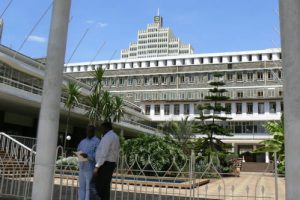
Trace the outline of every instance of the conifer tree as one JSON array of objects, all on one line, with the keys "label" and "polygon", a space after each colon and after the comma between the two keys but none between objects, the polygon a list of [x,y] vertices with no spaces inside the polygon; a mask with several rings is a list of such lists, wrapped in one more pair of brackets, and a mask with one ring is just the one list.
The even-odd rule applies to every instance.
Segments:
[{"label": "conifer tree", "polygon": [[[195,118],[198,119],[195,126],[195,132],[206,135],[206,137],[202,139],[201,149],[201,153],[206,156],[207,156],[210,161],[211,155],[215,155],[219,153],[226,153],[226,148],[229,148],[231,146],[224,143],[218,138],[215,136],[233,136],[229,133],[231,132],[225,125],[226,120],[231,119],[230,117],[220,116],[220,113],[228,111],[228,108],[221,106],[221,102],[228,100],[230,98],[223,93],[227,93],[227,89],[219,88],[225,85],[224,81],[222,80],[223,74],[219,73],[214,73],[214,80],[208,84],[214,88],[209,89],[209,95],[205,97],[204,103],[199,105],[198,108],[200,115],[200,117]],[[206,109],[211,114],[204,114]]]}]

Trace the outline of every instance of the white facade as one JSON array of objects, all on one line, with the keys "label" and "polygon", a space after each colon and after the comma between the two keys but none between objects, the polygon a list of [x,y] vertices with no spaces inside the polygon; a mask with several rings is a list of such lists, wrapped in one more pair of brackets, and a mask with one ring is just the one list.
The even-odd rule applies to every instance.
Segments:
[{"label": "white facade", "polygon": [[146,30],[139,30],[138,33],[137,42],[130,43],[129,48],[121,51],[121,59],[131,59],[140,58],[155,57],[168,56],[184,54],[193,54],[193,49],[191,45],[182,43],[180,39],[175,37],[170,28],[163,28],[163,18],[160,16],[154,16],[154,23],[148,25]]},{"label": "white facade", "polygon": [[[183,55],[147,58],[124,59],[109,61],[104,61],[76,63],[66,65],[64,71],[77,78],[87,83],[93,83],[88,73],[89,69],[93,70],[99,67],[106,69],[104,80],[104,86],[113,93],[121,96],[140,106],[144,110],[144,114],[154,123],[158,123],[169,121],[179,121],[183,118],[188,116],[190,120],[194,120],[198,115],[196,108],[198,104],[205,103],[204,97],[208,94],[209,82],[213,80],[212,75],[216,71],[224,73],[224,80],[226,84],[223,88],[227,90],[231,101],[225,101],[220,104],[224,105],[231,105],[231,113],[225,113],[223,112],[219,115],[233,118],[227,122],[232,131],[233,137],[221,137],[222,141],[232,145],[234,151],[240,154],[250,151],[252,152],[260,146],[260,142],[271,137],[262,126],[267,122],[280,119],[283,110],[282,83],[283,78],[281,60],[281,49],[266,49],[264,50],[202,54]],[[259,155],[252,157],[259,162],[269,162],[268,153],[264,155]],[[201,134],[197,137],[203,137]]]},{"label": "white facade", "polygon": [[[82,72],[87,72],[96,68],[101,67],[106,70],[128,70],[141,68],[164,67],[175,67],[180,66],[179,62],[180,63],[185,66],[189,65],[193,66],[200,65],[240,63],[253,63],[263,61],[281,61],[281,49],[277,48],[271,48],[271,49],[248,51],[232,52],[219,53],[199,54],[186,55],[168,56],[162,57],[144,58],[126,59],[99,61],[90,62],[70,63],[65,65],[64,71],[65,73]],[[242,60],[243,56],[247,56],[249,61]]]}]

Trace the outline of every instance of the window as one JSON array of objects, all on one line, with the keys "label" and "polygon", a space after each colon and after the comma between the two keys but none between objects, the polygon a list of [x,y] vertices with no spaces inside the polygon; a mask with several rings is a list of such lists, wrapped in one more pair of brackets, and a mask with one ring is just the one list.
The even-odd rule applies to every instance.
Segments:
[{"label": "window", "polygon": [[145,77],[144,80],[144,85],[149,85],[150,82],[148,77]]},{"label": "window", "polygon": [[232,81],[233,79],[233,74],[232,73],[228,73],[227,75],[227,79],[228,81]]},{"label": "window", "polygon": [[195,76],[191,75],[187,78],[189,78],[189,83],[194,83],[194,77]]},{"label": "window", "polygon": [[258,97],[263,97],[263,91],[258,91],[257,94]]},{"label": "window", "polygon": [[225,113],[227,114],[231,114],[231,103],[225,103],[225,107],[226,109]]},{"label": "window", "polygon": [[146,115],[150,115],[150,111],[151,109],[150,105],[146,105],[145,108],[145,113]]},{"label": "window", "polygon": [[116,80],[115,79],[111,79],[111,85],[114,86],[116,85]]},{"label": "window", "polygon": [[170,79],[170,83],[173,84],[175,83],[175,76],[171,76]]},{"label": "window", "polygon": [[154,85],[158,85],[158,77],[153,77],[153,83]]},{"label": "window", "polygon": [[137,85],[140,86],[142,82],[142,79],[141,78],[137,78]]},{"label": "window", "polygon": [[242,103],[236,103],[236,114],[242,114]]},{"label": "window", "polygon": [[160,105],[156,105],[154,106],[155,114],[156,115],[160,115]]},{"label": "window", "polygon": [[239,98],[243,98],[243,92],[242,91],[238,91],[237,94],[238,99]]},{"label": "window", "polygon": [[237,73],[237,81],[243,81],[243,74],[241,73]]},{"label": "window", "polygon": [[265,109],[264,103],[258,103],[258,114],[264,114],[265,110],[264,107]]},{"label": "window", "polygon": [[247,79],[248,81],[252,81],[253,79],[253,73],[247,73]]},{"label": "window", "polygon": [[184,76],[180,76],[180,83],[184,83],[185,81],[185,77]]},{"label": "window", "polygon": [[170,115],[170,105],[169,104],[165,104],[164,107],[164,115]]},{"label": "window", "polygon": [[104,85],[107,86],[108,86],[108,79],[104,79]]},{"label": "window", "polygon": [[163,76],[162,78],[161,76],[161,83],[162,85],[166,85],[167,83],[167,78]]},{"label": "window", "polygon": [[180,111],[180,109],[179,104],[174,104],[174,115],[179,115]]},{"label": "window", "polygon": [[207,77],[208,77],[208,81],[212,81],[213,79],[213,75],[212,74],[208,74]]},{"label": "window", "polygon": [[264,79],[263,72],[257,72],[257,80],[263,80]]},{"label": "window", "polygon": [[279,94],[279,96],[283,96],[283,93],[280,89]]},{"label": "window", "polygon": [[247,114],[253,114],[253,103],[247,103]]},{"label": "window", "polygon": [[199,104],[194,104],[194,114],[199,114],[198,105]]},{"label": "window", "polygon": [[124,78],[119,78],[119,85],[123,85],[124,83]]},{"label": "window", "polygon": [[190,104],[184,104],[184,113],[185,115],[189,115],[190,113]]},{"label": "window", "polygon": [[280,108],[281,112],[284,112],[284,104],[281,100],[280,104]]},{"label": "window", "polygon": [[282,71],[280,69],[278,72],[278,78],[281,79],[282,77]]},{"label": "window", "polygon": [[276,102],[270,102],[269,105],[269,112],[272,113],[276,113]]},{"label": "window", "polygon": [[268,80],[273,80],[273,72],[272,71],[268,71]]},{"label": "window", "polygon": [[131,86],[133,82],[133,79],[132,78],[128,78],[128,85]]}]

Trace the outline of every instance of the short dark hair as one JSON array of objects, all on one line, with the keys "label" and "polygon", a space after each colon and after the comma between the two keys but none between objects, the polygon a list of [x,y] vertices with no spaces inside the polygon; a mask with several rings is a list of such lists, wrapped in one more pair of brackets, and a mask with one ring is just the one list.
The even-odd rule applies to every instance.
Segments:
[{"label": "short dark hair", "polygon": [[89,130],[94,133],[95,133],[96,128],[95,127],[94,125],[88,125],[86,129],[88,131]]},{"label": "short dark hair", "polygon": [[110,122],[104,122],[101,124],[101,128],[105,129],[106,130],[112,130],[112,123]]}]

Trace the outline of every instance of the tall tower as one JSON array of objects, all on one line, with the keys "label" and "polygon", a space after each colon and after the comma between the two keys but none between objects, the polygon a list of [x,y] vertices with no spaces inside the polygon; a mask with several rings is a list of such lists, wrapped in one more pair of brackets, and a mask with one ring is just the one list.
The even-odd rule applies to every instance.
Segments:
[{"label": "tall tower", "polygon": [[159,15],[159,8],[157,14],[154,18],[154,22],[147,25],[147,29],[141,30],[138,31],[137,41],[129,44],[129,48],[121,50],[121,59],[129,59],[144,58],[153,57],[172,56],[184,54],[193,54],[193,49],[191,44],[185,44],[178,38],[174,35],[170,28],[166,27],[163,27],[163,17]]},{"label": "tall tower", "polygon": [[4,19],[0,18],[0,45],[1,43],[2,35],[4,23],[3,24],[3,20]]},{"label": "tall tower", "polygon": [[163,27],[163,19],[161,15],[160,17],[159,9],[158,7],[158,11],[156,16],[154,16],[154,23],[159,24],[159,27]]}]

